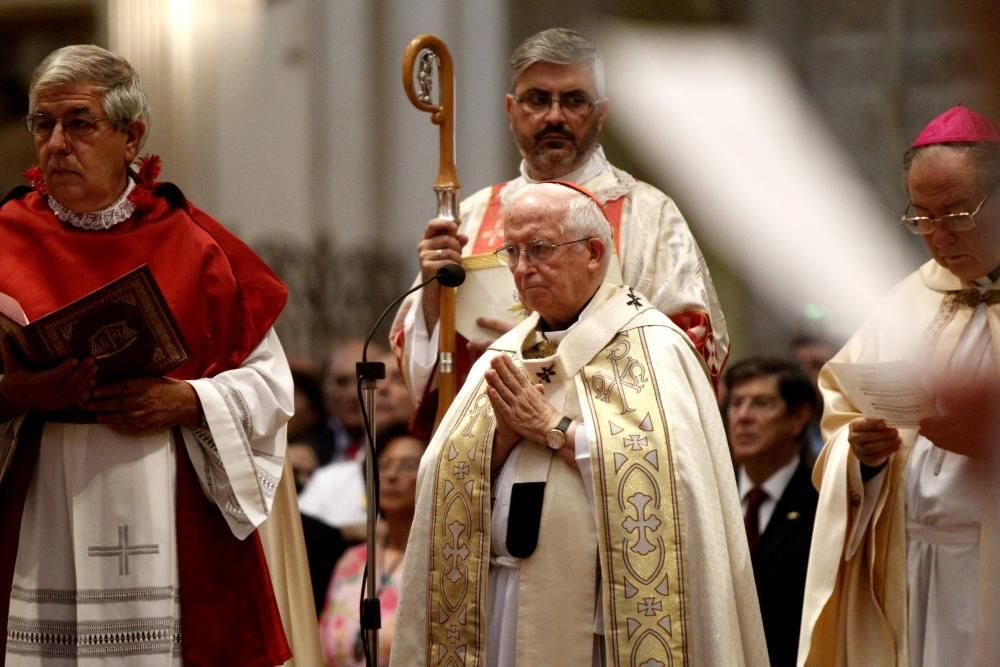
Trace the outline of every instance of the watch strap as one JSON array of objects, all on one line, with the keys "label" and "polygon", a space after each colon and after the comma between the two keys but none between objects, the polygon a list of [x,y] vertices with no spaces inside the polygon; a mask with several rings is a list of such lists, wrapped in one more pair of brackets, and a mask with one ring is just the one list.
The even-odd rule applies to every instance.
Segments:
[{"label": "watch strap", "polygon": [[567,433],[570,426],[572,422],[572,419],[566,416],[563,416],[554,428],[555,429],[563,432],[564,434]]}]

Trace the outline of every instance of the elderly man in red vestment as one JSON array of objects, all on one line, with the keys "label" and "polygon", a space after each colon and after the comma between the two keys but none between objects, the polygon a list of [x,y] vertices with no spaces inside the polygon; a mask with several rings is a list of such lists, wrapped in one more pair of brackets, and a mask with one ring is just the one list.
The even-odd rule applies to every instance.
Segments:
[{"label": "elderly man in red vestment", "polygon": [[[147,101],[136,73],[126,60],[96,46],[69,46],[49,54],[32,75],[26,126],[34,138],[39,165],[28,172],[32,186],[14,189],[0,204],[0,290],[19,304],[26,319],[35,321],[143,264],[148,264],[190,350],[190,358],[164,377],[140,377],[113,383],[99,382],[94,358],[69,359],[48,370],[27,367],[10,341],[3,342],[3,374],[0,378],[0,547],[0,663],[26,665],[92,660],[102,664],[277,665],[290,658],[256,528],[268,517],[282,470],[286,423],[293,409],[291,375],[272,325],[285,304],[286,288],[249,248],[186,199],[175,185],[155,183],[160,161],[152,157],[131,168],[149,128]],[[96,415],[96,424],[60,420],[56,416],[74,405]]]}]

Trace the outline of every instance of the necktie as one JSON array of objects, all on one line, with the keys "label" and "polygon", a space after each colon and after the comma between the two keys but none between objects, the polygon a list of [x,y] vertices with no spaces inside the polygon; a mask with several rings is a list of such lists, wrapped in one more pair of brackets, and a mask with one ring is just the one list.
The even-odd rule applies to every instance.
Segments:
[{"label": "necktie", "polygon": [[744,521],[746,530],[749,549],[752,556],[755,552],[760,535],[759,526],[759,510],[764,501],[768,499],[768,494],[762,488],[754,486],[747,496],[747,506]]}]

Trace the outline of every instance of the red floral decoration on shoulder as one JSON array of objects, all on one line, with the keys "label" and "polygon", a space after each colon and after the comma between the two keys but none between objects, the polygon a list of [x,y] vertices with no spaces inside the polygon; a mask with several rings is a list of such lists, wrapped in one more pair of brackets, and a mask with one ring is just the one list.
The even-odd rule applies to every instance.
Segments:
[{"label": "red floral decoration on shoulder", "polygon": [[132,173],[136,182],[136,186],[130,194],[129,199],[135,207],[137,213],[143,213],[153,208],[155,201],[153,191],[158,184],[156,180],[162,169],[162,160],[158,155],[148,154],[138,159],[138,170]]},{"label": "red floral decoration on shoulder", "polygon": [[[162,160],[158,155],[148,154],[138,159],[138,170],[132,173],[137,185],[130,194],[129,199],[133,204],[137,212],[146,212],[153,207],[155,200],[153,191],[158,184],[156,180],[162,170]],[[25,179],[33,189],[43,196],[48,194],[43,172],[37,164],[25,170],[23,174]]]},{"label": "red floral decoration on shoulder", "polygon": [[44,179],[44,175],[42,170],[38,165],[34,165],[25,170],[23,174],[25,180],[29,183],[30,187],[42,195],[47,195],[47,188]]}]

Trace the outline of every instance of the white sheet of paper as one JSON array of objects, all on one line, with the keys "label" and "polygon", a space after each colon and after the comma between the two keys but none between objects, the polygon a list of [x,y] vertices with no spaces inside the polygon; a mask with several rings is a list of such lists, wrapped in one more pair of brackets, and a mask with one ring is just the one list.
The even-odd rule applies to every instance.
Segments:
[{"label": "white sheet of paper", "polygon": [[469,269],[466,264],[466,278],[462,285],[457,288],[456,301],[456,330],[470,341],[493,340],[498,337],[498,332],[480,327],[476,324],[476,317],[489,317],[517,324],[523,319],[523,309],[520,305],[511,273],[506,266],[500,265],[490,268]]},{"label": "white sheet of paper", "polygon": [[875,363],[829,363],[830,367],[838,379],[842,391],[850,401],[865,417],[883,420],[887,426],[897,428],[917,428],[920,419],[932,413],[929,401],[911,365],[904,361]]}]

